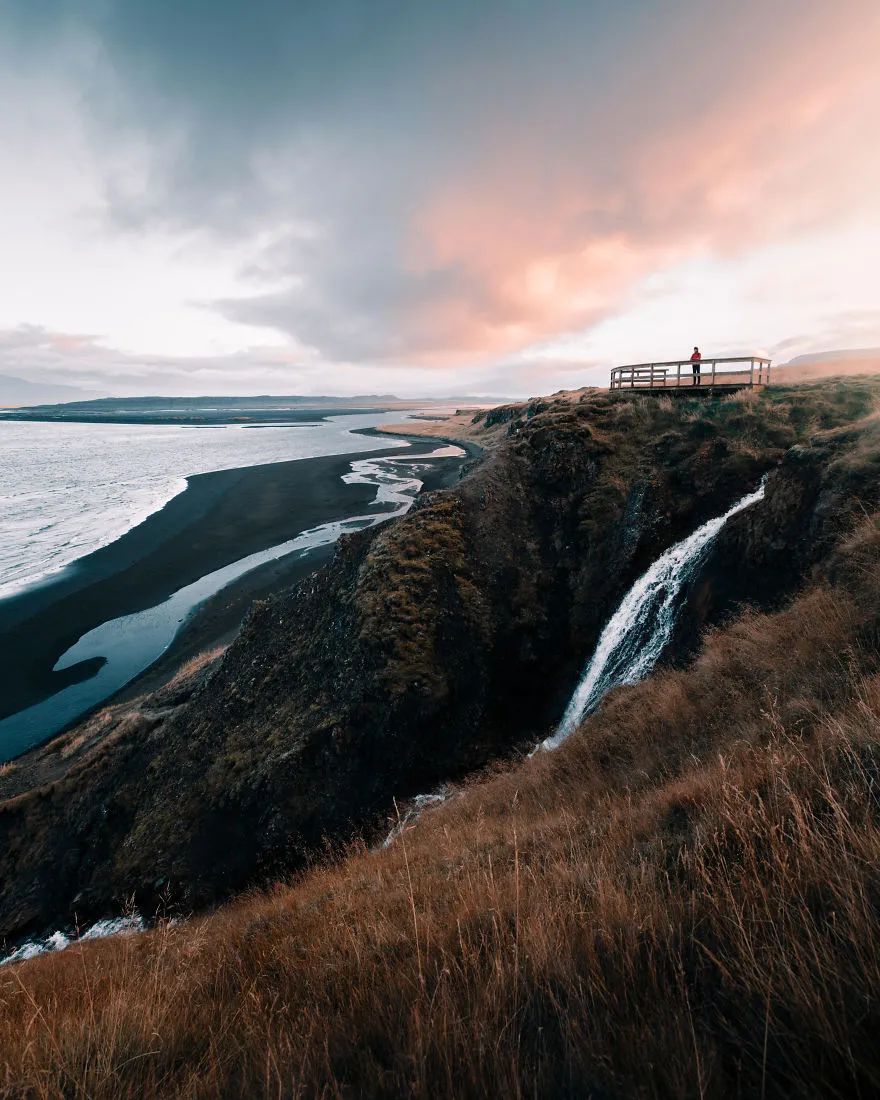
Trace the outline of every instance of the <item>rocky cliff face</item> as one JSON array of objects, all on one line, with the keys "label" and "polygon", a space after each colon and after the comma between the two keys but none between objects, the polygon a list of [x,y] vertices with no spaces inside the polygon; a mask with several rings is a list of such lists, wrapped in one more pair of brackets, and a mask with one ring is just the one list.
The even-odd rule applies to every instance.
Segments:
[{"label": "rocky cliff face", "polygon": [[810,421],[779,397],[751,404],[630,400],[602,395],[512,411],[505,441],[453,490],[425,495],[408,515],[382,528],[344,539],[333,562],[303,584],[256,607],[218,669],[187,703],[149,730],[117,730],[59,781],[0,805],[0,934],[34,929],[75,912],[82,918],[113,911],[132,895],[148,913],[161,897],[189,907],[211,903],[249,884],[301,868],[326,847],[385,822],[393,802],[452,779],[547,734],[607,618],[634,578],[665,548],[729,506],[770,470],[766,504],[731,521],[695,586],[680,630],[679,656],[692,649],[701,627],[747,599],[765,606],[778,602],[816,566],[862,496],[877,494],[877,469],[854,460],[867,428],[854,428],[808,442],[814,427],[849,423],[868,410],[870,394],[838,401],[824,393]]}]

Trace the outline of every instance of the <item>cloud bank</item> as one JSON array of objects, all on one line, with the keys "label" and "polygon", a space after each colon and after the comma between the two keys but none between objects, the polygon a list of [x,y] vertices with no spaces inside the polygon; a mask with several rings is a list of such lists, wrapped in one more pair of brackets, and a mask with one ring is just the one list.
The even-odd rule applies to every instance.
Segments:
[{"label": "cloud bank", "polygon": [[[484,3],[332,2],[61,0],[35,5],[14,0],[2,9],[7,74],[33,115],[11,135],[24,169],[0,187],[0,205],[8,218],[41,228],[54,210],[60,233],[47,237],[37,262],[65,274],[41,284],[38,272],[0,319],[27,369],[158,390],[200,380],[261,388],[392,388],[414,391],[503,382],[536,389],[570,376],[567,364],[675,353],[678,345],[743,340],[764,348],[792,339],[805,351],[828,330],[880,343],[880,325],[863,284],[865,258],[879,231],[880,8],[859,0],[833,6],[813,0],[641,3],[494,0]],[[49,331],[97,333],[71,350],[53,348]],[[19,279],[28,242],[15,254]]]}]

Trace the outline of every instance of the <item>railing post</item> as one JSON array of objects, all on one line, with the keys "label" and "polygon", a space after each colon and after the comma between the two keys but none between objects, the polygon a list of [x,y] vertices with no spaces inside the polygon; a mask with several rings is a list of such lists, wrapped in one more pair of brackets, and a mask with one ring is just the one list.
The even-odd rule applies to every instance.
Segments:
[{"label": "railing post", "polygon": [[749,387],[752,388],[754,384],[753,376],[754,368],[754,358],[750,362],[750,372]]},{"label": "railing post", "polygon": [[680,360],[677,365],[677,379],[676,388],[680,387],[681,364]]},{"label": "railing post", "polygon": [[716,366],[716,362],[713,358],[712,364],[711,387],[714,387],[715,383]]}]

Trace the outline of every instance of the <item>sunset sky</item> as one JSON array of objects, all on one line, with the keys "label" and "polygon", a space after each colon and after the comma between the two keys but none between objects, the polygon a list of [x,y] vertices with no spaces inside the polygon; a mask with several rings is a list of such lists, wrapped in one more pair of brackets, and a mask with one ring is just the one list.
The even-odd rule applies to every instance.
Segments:
[{"label": "sunset sky", "polygon": [[0,0],[0,373],[118,393],[536,393],[603,380],[612,364],[684,356],[698,342],[707,354],[766,353],[780,361],[815,350],[880,346],[880,4],[875,0],[398,0]]}]

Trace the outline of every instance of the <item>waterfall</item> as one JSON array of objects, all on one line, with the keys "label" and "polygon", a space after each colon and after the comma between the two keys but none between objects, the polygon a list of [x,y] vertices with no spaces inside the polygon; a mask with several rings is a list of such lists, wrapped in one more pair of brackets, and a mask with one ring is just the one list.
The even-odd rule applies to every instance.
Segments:
[{"label": "waterfall", "polygon": [[742,498],[723,515],[706,522],[688,537],[667,549],[633,585],[605,627],[555,733],[538,746],[546,750],[555,749],[574,731],[582,720],[596,709],[604,695],[614,687],[638,682],[651,672],[669,642],[682,601],[682,593],[704,558],[707,550],[728,519],[762,499],[765,491],[765,478],[756,490]]}]

